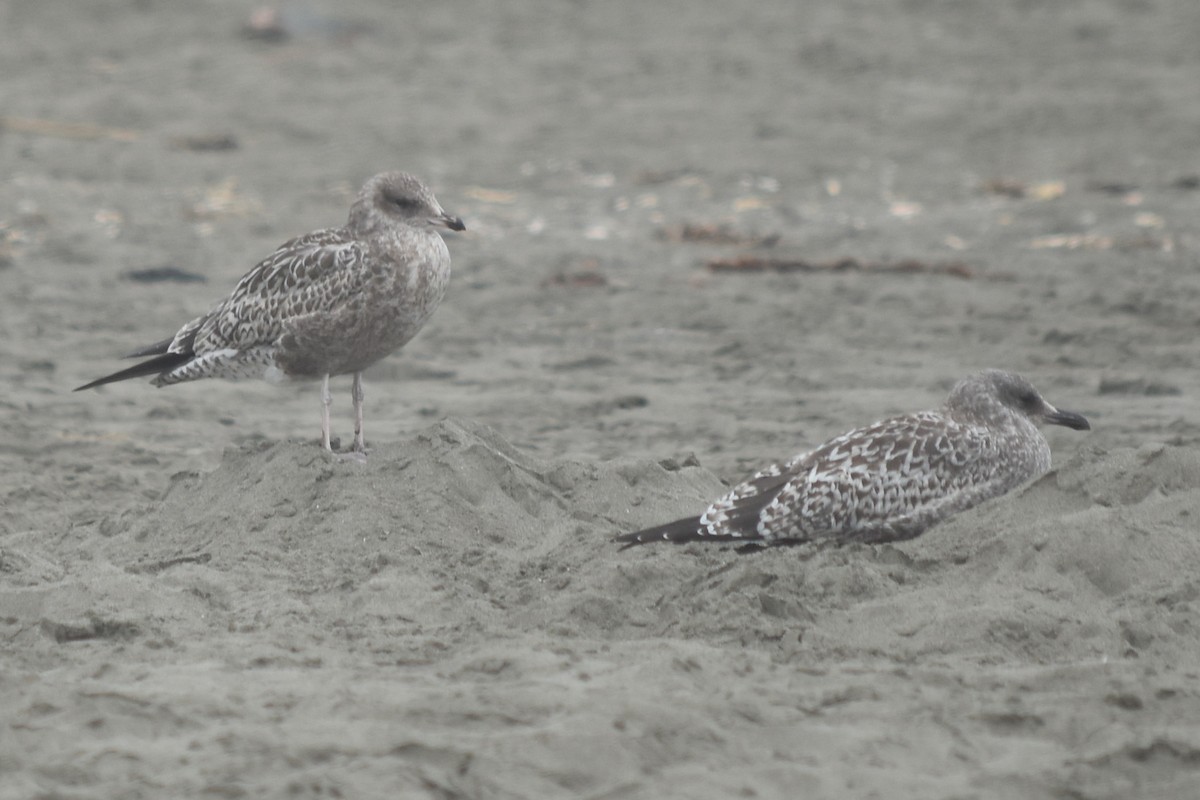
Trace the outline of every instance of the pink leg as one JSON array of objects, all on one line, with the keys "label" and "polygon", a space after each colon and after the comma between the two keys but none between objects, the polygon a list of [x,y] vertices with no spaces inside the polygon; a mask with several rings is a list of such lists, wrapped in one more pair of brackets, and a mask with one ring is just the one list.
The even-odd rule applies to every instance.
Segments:
[{"label": "pink leg", "polygon": [[332,402],[332,398],[329,387],[329,376],[325,375],[323,380],[322,389],[322,446],[328,451],[332,452],[331,441],[331,430],[330,411]]},{"label": "pink leg", "polygon": [[354,452],[366,453],[365,443],[363,433],[363,406],[364,394],[362,382],[362,372],[356,372],[353,377],[352,392],[355,414],[355,438],[353,448]]}]

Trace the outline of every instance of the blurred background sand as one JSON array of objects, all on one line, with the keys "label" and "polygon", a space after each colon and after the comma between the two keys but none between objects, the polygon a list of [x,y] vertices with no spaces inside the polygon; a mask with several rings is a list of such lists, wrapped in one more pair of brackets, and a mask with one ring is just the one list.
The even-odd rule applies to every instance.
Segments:
[{"label": "blurred background sand", "polygon": [[[253,3],[94,0],[85,4],[14,2],[0,6],[0,366],[7,389],[0,401],[0,797],[1192,797],[1200,790],[1198,619],[1200,216],[1198,6],[1188,0],[1083,0],[1067,3],[906,2],[282,3],[273,28],[247,33]],[[455,271],[449,297],[419,338],[367,374],[368,465],[329,463],[319,449],[316,387],[206,382],[157,390],[136,381],[76,395],[69,389],[119,366],[118,355],[167,335],[222,297],[245,271],[289,236],[342,222],[352,193],[369,174],[394,167],[420,174],[469,231],[448,238]],[[1089,416],[1093,432],[1049,431],[1057,469],[1032,485],[899,545],[739,553],[718,547],[615,549],[610,535],[697,511],[728,482],[862,422],[939,403],[956,378],[987,365],[1025,372],[1053,403]],[[335,381],[335,431],[351,435],[349,379]]]}]

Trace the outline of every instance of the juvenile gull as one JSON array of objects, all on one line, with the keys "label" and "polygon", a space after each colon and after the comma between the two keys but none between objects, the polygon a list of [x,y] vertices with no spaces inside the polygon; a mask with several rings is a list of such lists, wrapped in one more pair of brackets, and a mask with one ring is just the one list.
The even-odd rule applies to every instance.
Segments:
[{"label": "juvenile gull", "polygon": [[729,491],[700,515],[617,537],[617,541],[631,545],[663,540],[678,543],[707,540],[789,544],[831,537],[843,541],[879,542],[912,538],[946,518],[1006,492],[1050,470],[1050,447],[1034,420],[1084,431],[1091,425],[1081,414],[1056,409],[1022,376],[991,368],[958,382],[940,409],[893,417],[850,431],[780,464],[771,465]]},{"label": "juvenile gull", "polygon": [[442,237],[432,229],[465,230],[462,220],[445,213],[431,191],[417,177],[401,172],[384,172],[369,179],[358,193],[344,227],[319,230],[288,241],[247,273],[228,297],[166,339],[134,351],[125,357],[150,359],[79,387],[77,391],[131,378],[155,374],[151,383],[158,387],[204,378],[322,379],[322,445],[330,451],[330,376],[352,373],[355,423],[354,454],[364,454],[362,371],[410,341],[442,301],[450,275],[450,257]]}]

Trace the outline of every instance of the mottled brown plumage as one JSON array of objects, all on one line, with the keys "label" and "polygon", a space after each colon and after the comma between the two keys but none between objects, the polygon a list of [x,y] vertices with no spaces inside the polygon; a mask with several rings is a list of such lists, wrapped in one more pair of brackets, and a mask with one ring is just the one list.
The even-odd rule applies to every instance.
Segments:
[{"label": "mottled brown plumage", "polygon": [[998,370],[986,370],[958,382],[941,408],[887,419],[844,434],[787,461],[767,467],[728,492],[701,515],[617,537],[617,541],[630,545],[658,541],[681,542],[707,540],[786,544],[831,537],[844,541],[876,542],[912,538],[943,519],[1006,492],[1048,471],[1051,461],[1050,447],[1033,420],[1084,430],[1091,426],[1082,415],[1053,408],[1022,376]]},{"label": "mottled brown plumage", "polygon": [[79,387],[76,391],[134,377],[155,375],[152,384],[162,386],[203,378],[322,379],[323,411],[322,442],[330,450],[328,377],[352,373],[356,421],[354,451],[363,454],[361,374],[368,366],[403,346],[418,332],[442,300],[450,275],[450,258],[443,239],[433,228],[465,230],[462,221],[445,213],[431,191],[419,179],[402,172],[384,172],[367,181],[358,194],[344,227],[316,231],[286,242],[244,276],[230,295],[205,314],[184,325],[175,335],[128,355],[149,360]]}]

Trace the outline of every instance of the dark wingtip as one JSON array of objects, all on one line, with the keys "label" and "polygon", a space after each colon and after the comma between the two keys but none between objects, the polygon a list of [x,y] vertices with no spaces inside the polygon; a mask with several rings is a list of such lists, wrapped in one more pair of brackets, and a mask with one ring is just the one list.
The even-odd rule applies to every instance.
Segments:
[{"label": "dark wingtip", "polygon": [[161,374],[185,363],[192,358],[191,354],[175,353],[164,353],[147,361],[137,364],[125,369],[97,379],[74,389],[73,391],[82,391],[110,383],[150,375]]},{"label": "dark wingtip", "polygon": [[175,337],[173,336],[123,355],[122,358],[139,358],[162,355],[167,353]]},{"label": "dark wingtip", "polygon": [[106,376],[92,381],[83,385],[76,387],[71,391],[78,392],[98,387],[121,379],[110,376]]},{"label": "dark wingtip", "polygon": [[710,538],[701,534],[700,522],[698,517],[688,517],[654,527],[620,535],[613,538],[614,542],[624,545],[623,549],[637,545],[664,541],[680,544]]}]

